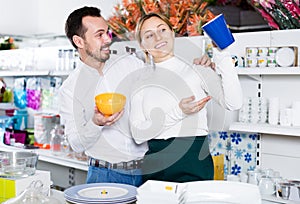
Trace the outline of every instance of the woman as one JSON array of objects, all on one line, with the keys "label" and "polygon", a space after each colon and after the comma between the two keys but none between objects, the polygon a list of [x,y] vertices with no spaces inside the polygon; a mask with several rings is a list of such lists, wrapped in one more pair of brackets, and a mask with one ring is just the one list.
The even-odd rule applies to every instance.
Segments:
[{"label": "woman", "polygon": [[[140,46],[153,63],[155,68],[151,75],[148,72],[148,78],[144,80],[140,89],[133,94],[131,100],[131,113],[130,117],[132,134],[137,143],[142,143],[148,141],[149,150],[145,156],[142,168],[144,176],[142,180],[159,180],[179,182],[183,182],[213,179],[213,162],[209,150],[209,145],[206,138],[208,133],[207,118],[205,105],[211,98],[208,87],[198,71],[199,67],[193,68],[174,55],[174,44],[175,34],[170,23],[166,17],[156,13],[151,13],[142,17],[137,26],[136,36]],[[221,76],[221,92],[214,97],[220,105],[229,110],[235,110],[240,108],[242,104],[242,93],[240,84],[232,63],[229,52],[221,52],[215,57],[216,69]]]}]

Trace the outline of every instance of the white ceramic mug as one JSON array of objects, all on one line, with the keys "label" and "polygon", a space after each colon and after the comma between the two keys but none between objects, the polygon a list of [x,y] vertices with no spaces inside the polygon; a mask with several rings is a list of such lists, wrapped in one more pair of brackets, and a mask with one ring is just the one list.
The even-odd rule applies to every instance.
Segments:
[{"label": "white ceramic mug", "polygon": [[257,62],[258,67],[266,67],[267,65],[267,58],[263,56],[264,57],[258,57]]},{"label": "white ceramic mug", "polygon": [[247,67],[257,67],[257,58],[253,57],[248,57],[246,60]]},{"label": "white ceramic mug", "polygon": [[293,110],[290,108],[284,108],[280,110],[280,125],[285,126],[291,126],[292,124],[292,114]]},{"label": "white ceramic mug", "polygon": [[246,48],[246,55],[249,57],[256,57],[258,53],[258,48],[254,47],[250,47]]},{"label": "white ceramic mug", "polygon": [[276,67],[277,66],[275,57],[273,56],[268,56],[267,59],[267,66],[270,67]]},{"label": "white ceramic mug", "polygon": [[276,125],[278,124],[279,120],[279,110],[280,104],[279,99],[278,97],[274,97],[269,99],[269,113],[268,120],[269,124]]},{"label": "white ceramic mug", "polygon": [[268,48],[266,47],[259,47],[258,50],[258,56],[267,56],[268,54]]},{"label": "white ceramic mug", "polygon": [[271,56],[275,56],[276,52],[278,49],[277,47],[269,47],[268,50],[268,55]]}]

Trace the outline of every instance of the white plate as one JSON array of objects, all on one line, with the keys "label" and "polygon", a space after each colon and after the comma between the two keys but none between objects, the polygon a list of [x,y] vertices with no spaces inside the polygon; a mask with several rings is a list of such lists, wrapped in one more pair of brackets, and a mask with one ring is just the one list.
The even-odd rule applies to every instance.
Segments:
[{"label": "white plate", "polygon": [[91,184],[85,184],[74,186],[69,188],[64,191],[64,195],[66,199],[72,202],[87,202],[92,203],[96,202],[101,203],[116,203],[127,202],[132,201],[136,199],[136,187],[134,186],[124,184],[112,183],[95,183]]},{"label": "white plate", "polygon": [[210,203],[214,204],[219,203],[219,204],[224,203],[247,204],[261,204],[261,196],[259,191],[258,186],[250,184],[238,182],[224,181],[197,181],[195,182],[188,182],[187,197],[186,204],[203,203]]},{"label": "white plate", "polygon": [[282,48],[278,49],[278,51],[276,53],[275,58],[278,65],[282,67],[288,67],[293,65],[295,60],[295,55],[293,49],[291,48],[285,47],[287,48]]}]

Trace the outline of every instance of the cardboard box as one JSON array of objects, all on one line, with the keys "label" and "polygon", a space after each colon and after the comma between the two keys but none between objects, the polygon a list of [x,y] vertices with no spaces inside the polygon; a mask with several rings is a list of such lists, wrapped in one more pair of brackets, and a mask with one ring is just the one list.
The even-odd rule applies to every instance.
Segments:
[{"label": "cardboard box", "polygon": [[40,180],[45,188],[50,188],[51,184],[51,178],[50,171],[44,171],[36,170],[36,172],[34,175],[24,178],[19,178],[15,179],[9,178],[0,178],[0,203],[1,203],[11,198],[15,197],[19,195],[34,181]]}]

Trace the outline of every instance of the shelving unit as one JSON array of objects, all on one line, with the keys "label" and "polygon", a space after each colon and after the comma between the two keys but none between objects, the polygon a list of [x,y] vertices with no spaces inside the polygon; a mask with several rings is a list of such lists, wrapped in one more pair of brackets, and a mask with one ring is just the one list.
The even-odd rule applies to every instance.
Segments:
[{"label": "shelving unit", "polygon": [[67,71],[45,70],[28,70],[22,71],[12,70],[0,70],[0,76],[3,77],[18,77],[22,76],[26,77],[33,76],[67,76],[72,71]]},{"label": "shelving unit", "polygon": [[237,68],[238,75],[300,75],[300,67],[262,67],[260,68]]},{"label": "shelving unit", "polygon": [[247,123],[235,122],[230,125],[229,130],[232,131],[249,132],[262,133],[267,134],[284,135],[300,137],[300,127],[282,126],[278,125],[262,124],[255,124]]},{"label": "shelving unit", "polygon": [[[296,126],[291,126],[273,125],[266,123],[255,123],[237,122],[239,117],[234,117],[228,126],[229,131],[252,133],[256,133],[259,135],[257,143],[257,159],[259,168],[271,168],[279,172],[283,178],[295,179],[300,180],[299,171],[300,153],[299,149],[300,141],[300,127]],[[300,101],[300,94],[299,90],[300,84],[300,52],[295,52],[296,66],[290,67],[257,67],[253,68],[247,67],[240,67],[236,68],[242,86],[244,98],[253,98],[270,99],[275,97],[279,99],[279,109],[293,108],[293,102]],[[298,38],[300,32],[299,28],[292,31],[277,31],[234,34],[236,44],[230,47],[230,52],[237,56],[245,56],[245,47],[275,47],[294,46],[300,48],[300,38]]]}]

